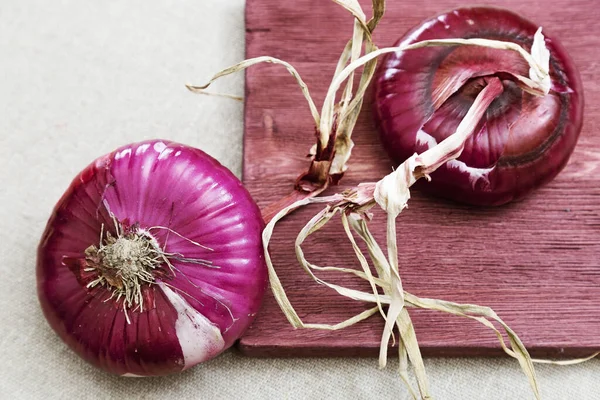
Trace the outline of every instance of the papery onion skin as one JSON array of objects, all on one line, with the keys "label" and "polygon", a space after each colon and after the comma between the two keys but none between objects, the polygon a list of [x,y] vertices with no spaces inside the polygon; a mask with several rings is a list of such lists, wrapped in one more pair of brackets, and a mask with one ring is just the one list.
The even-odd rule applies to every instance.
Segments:
[{"label": "papery onion skin", "polygon": [[[245,331],[258,311],[267,285],[267,274],[262,247],[261,232],[264,226],[259,209],[239,180],[217,161],[198,149],[163,140],[153,140],[124,146],[94,161],[77,176],[55,207],[38,248],[37,271],[38,295],[44,313],[50,325],[75,352],[94,365],[115,374],[130,376],[153,376],[174,373],[214,357],[232,345]],[[123,300],[108,299],[111,293],[106,286],[85,287],[94,277],[94,272],[84,271],[86,247],[99,243],[102,228],[115,234],[114,225],[106,204],[119,222],[138,225],[143,229],[159,226],[171,229],[154,228],[151,233],[165,251],[212,262],[212,267],[171,259],[175,273],[156,272],[156,283],[143,286],[144,310],[127,309],[127,317],[123,309]],[[177,235],[194,241],[213,250],[197,246]]]},{"label": "papery onion skin", "polygon": [[[394,53],[385,58],[378,69],[375,86],[374,112],[383,145],[394,162],[400,163],[416,152],[420,153],[452,133],[472,103],[478,84],[476,77],[495,74],[504,78],[505,92],[490,107],[482,122],[482,131],[470,140],[458,160],[442,167],[431,175],[432,181],[423,183],[420,187],[433,194],[468,204],[481,205],[499,205],[524,197],[532,190],[552,180],[566,165],[575,146],[583,124],[583,90],[581,80],[572,60],[561,45],[549,35],[544,26],[545,43],[550,52],[550,72],[553,85],[549,95],[539,97],[523,92],[509,78],[509,73],[528,76],[529,67],[517,54],[509,51],[474,47],[433,47]],[[516,42],[529,51],[538,26],[516,14],[507,10],[489,7],[473,7],[454,10],[425,21],[403,37],[396,45],[407,44],[428,39],[457,38],[482,38]],[[452,97],[440,88],[451,88]]]}]

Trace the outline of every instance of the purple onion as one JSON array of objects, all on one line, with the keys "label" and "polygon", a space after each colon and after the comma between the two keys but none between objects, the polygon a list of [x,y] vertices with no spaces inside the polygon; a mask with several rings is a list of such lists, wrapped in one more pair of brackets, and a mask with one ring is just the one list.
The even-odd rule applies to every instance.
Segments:
[{"label": "purple onion", "polygon": [[37,274],[39,300],[49,324],[76,353],[97,367],[119,375],[154,376],[177,372],[214,357],[229,347],[242,335],[258,311],[267,283],[267,272],[263,256],[261,234],[263,223],[259,209],[240,182],[231,172],[200,150],[167,141],[155,140],[128,145],[96,160],[76,177],[53,211],[38,249]]},{"label": "purple onion", "polygon": [[[528,76],[529,65],[518,55],[509,51],[469,46],[461,47],[432,47],[389,54],[381,64],[376,77],[375,114],[384,147],[395,162],[400,163],[415,152],[420,153],[452,134],[484,85],[483,80],[485,76],[496,76],[502,79],[505,91],[490,106],[475,135],[467,143],[464,150],[458,159],[438,169],[422,187],[432,193],[466,203],[480,205],[498,205],[523,197],[533,189],[551,181],[566,164],[576,144],[583,123],[583,91],[579,74],[563,47],[544,30],[545,43],[550,52],[550,74],[553,84],[549,95],[539,97],[523,92],[514,82],[513,75]],[[483,38],[515,42],[530,51],[537,25],[508,10],[486,7],[474,7],[454,10],[425,21],[403,37],[396,45],[403,45],[429,39],[458,38]]]}]

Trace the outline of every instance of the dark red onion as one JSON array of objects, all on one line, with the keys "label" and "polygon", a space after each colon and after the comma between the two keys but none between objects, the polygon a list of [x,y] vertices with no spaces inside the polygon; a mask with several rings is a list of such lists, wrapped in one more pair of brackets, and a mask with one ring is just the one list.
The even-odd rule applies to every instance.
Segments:
[{"label": "dark red onion", "polygon": [[[119,375],[163,375],[183,370],[217,355],[233,344],[248,327],[258,310],[266,287],[267,273],[263,255],[261,235],[263,224],[259,209],[241,183],[231,172],[200,150],[167,141],[155,140],[128,145],[96,160],[78,175],[56,206],[44,233],[38,250],[37,273],[39,299],[49,324],[76,353],[96,366]],[[139,266],[132,257],[141,257],[148,248],[165,253],[170,265],[162,258],[149,269],[153,282],[141,284],[141,303],[127,305],[123,297],[117,300],[118,285],[137,270],[108,269],[108,262]],[[99,262],[100,235],[106,245],[109,241],[106,231],[114,238],[119,235],[113,220],[117,220],[126,249],[106,246]],[[102,275],[103,282],[87,288]],[[132,251],[134,239],[142,243]]]},{"label": "dark red onion", "polygon": [[[468,141],[460,157],[432,174],[432,181],[421,186],[427,190],[441,196],[470,204],[485,205],[499,205],[522,197],[535,188],[552,180],[566,164],[574,148],[582,126],[583,116],[583,92],[580,77],[564,48],[554,39],[549,37],[544,28],[545,43],[550,52],[550,72],[553,88],[545,97],[537,97],[518,88],[510,74],[528,75],[529,65],[517,54],[510,51],[468,46],[462,47],[431,47],[389,54],[381,64],[376,79],[375,112],[384,147],[395,162],[399,163],[416,152],[423,152],[432,144],[452,134],[483,86],[482,77],[493,75],[500,77],[505,88],[504,93],[491,104],[480,124],[479,132]],[[460,8],[427,20],[407,34],[395,45],[403,45],[429,39],[458,38],[481,38],[515,42],[530,51],[537,25],[510,11],[487,7]]]}]

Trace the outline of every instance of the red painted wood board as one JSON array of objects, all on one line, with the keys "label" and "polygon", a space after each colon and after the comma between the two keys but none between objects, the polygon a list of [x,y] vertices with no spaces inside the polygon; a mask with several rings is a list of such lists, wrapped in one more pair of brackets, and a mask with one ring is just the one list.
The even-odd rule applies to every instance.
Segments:
[{"label": "red painted wood board", "polygon": [[[477,2],[510,8],[543,26],[546,32],[559,38],[576,62],[585,85],[585,123],[576,151],[565,169],[554,181],[522,201],[498,208],[468,207],[424,196],[414,190],[407,210],[398,219],[400,267],[405,289],[419,296],[490,306],[516,331],[534,356],[583,356],[600,349],[600,106],[600,76],[597,65],[600,32],[599,13],[593,1],[532,1],[508,0]],[[307,105],[293,78],[280,66],[265,65],[252,68],[246,72],[244,159],[244,183],[262,208],[290,192],[297,175],[308,167],[307,151],[314,142],[314,127]],[[291,62],[306,81],[317,104],[321,104],[340,53],[352,31],[352,17],[333,2],[322,0],[247,0],[246,13],[246,57],[269,55]],[[270,292],[255,322],[238,344],[243,353],[252,356],[369,356],[377,354],[383,325],[379,314],[348,329],[334,332],[291,328]],[[315,206],[295,213],[276,228],[271,249],[276,270],[300,316],[307,322],[336,323],[372,306],[353,301],[313,282],[296,262],[293,247],[295,236],[308,219],[321,208]],[[477,322],[432,311],[410,309],[423,354],[439,356],[501,355],[501,350],[494,334]],[[377,181],[394,167],[383,152],[371,116],[371,97],[369,93],[353,136],[356,145],[342,185],[328,190],[330,194],[365,181]],[[465,5],[461,1],[439,0],[435,1],[388,1],[388,9],[374,39],[380,47],[391,45],[412,26],[437,13]],[[304,247],[308,260],[320,265],[348,266],[360,268],[339,223],[330,224]],[[343,276],[325,275],[340,284],[370,290],[365,284]],[[370,226],[383,244],[385,228],[380,213]],[[367,11],[370,3],[361,2]]]}]

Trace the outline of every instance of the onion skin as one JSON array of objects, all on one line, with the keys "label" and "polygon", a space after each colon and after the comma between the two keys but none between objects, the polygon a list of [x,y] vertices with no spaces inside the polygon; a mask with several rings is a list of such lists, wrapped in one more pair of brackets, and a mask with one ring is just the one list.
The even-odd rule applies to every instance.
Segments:
[{"label": "onion skin", "polygon": [[[477,80],[483,76],[496,75],[503,79],[505,92],[491,105],[481,123],[481,131],[470,140],[456,162],[443,166],[431,175],[432,181],[419,186],[432,194],[473,205],[500,205],[524,197],[532,190],[552,180],[566,165],[575,146],[583,123],[583,88],[578,72],[564,48],[544,30],[545,42],[550,52],[550,73],[553,85],[549,95],[537,97],[518,89],[510,78],[510,74],[528,75],[528,65],[515,53],[501,50],[472,47],[433,47],[394,53],[385,58],[378,69],[375,85],[375,115],[382,142],[387,152],[395,162],[400,163],[416,152],[421,153],[453,132],[471,104],[480,84]],[[538,26],[514,13],[503,9],[487,7],[474,7],[454,10],[425,21],[402,38],[396,45],[402,45],[428,39],[457,38],[483,38],[516,42],[529,52]]]},{"label": "onion skin", "polygon": [[[53,329],[80,356],[97,367],[118,375],[153,376],[175,373],[218,355],[233,344],[245,331],[258,311],[267,285],[267,275],[262,246],[261,233],[264,225],[258,208],[238,179],[228,170],[201,150],[159,139],[124,146],[94,161],[75,178],[56,206],[50,218],[38,249],[37,270],[38,296],[45,316]],[[104,204],[108,204],[117,220],[126,224],[138,224],[143,229],[159,226],[171,228],[152,230],[153,236],[164,251],[212,262],[217,268],[171,259],[175,270],[172,274],[166,269],[154,273],[156,283],[143,285],[144,310],[127,309],[129,324],[123,308],[123,300],[109,299],[112,292],[105,286],[86,287],[96,273],[85,271],[85,249],[99,242],[102,229],[115,233],[113,220]],[[172,232],[179,234],[211,249],[195,245]]]}]

